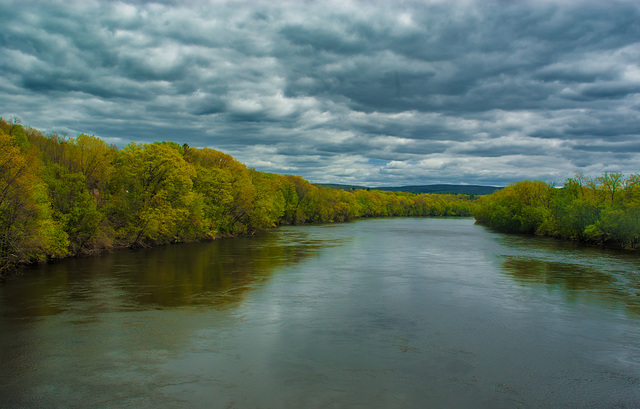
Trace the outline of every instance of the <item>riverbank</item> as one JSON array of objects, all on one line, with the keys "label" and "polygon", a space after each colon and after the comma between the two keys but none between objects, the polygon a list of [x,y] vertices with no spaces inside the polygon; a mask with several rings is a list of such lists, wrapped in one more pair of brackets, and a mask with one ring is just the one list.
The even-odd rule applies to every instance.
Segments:
[{"label": "riverbank", "polygon": [[561,189],[540,181],[524,181],[513,184],[490,195],[481,197],[474,209],[474,216],[478,222],[502,232],[511,232],[542,235],[588,244],[637,250],[640,245],[640,175],[634,174],[626,178],[620,173],[606,173],[600,177],[589,179],[583,176],[567,180]]}]

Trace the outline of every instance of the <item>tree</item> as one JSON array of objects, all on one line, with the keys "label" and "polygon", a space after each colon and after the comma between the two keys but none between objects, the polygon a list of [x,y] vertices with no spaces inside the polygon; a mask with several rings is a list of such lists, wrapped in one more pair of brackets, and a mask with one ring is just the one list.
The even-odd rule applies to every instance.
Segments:
[{"label": "tree", "polygon": [[113,162],[115,159],[117,151],[115,147],[107,145],[104,141],[98,138],[84,134],[79,134],[76,138],[72,139],[68,142],[67,157],[68,167],[71,172],[78,172],[84,174],[85,185],[88,190],[100,192],[105,188],[113,172]]},{"label": "tree", "polygon": [[601,185],[608,194],[610,200],[610,204],[614,205],[615,199],[615,193],[622,188],[623,175],[619,172],[612,172],[614,173],[605,172],[602,176],[597,178]]},{"label": "tree", "polygon": [[196,176],[195,169],[183,159],[182,155],[170,146],[165,144],[141,144],[131,143],[121,150],[119,157],[117,178],[114,182],[117,197],[111,203],[112,217],[116,222],[120,238],[126,240],[130,246],[146,246],[148,242],[163,243],[181,241],[185,222],[191,220],[190,204],[196,198],[192,190],[193,180]]},{"label": "tree", "polygon": [[210,203],[210,209],[215,209],[217,231],[225,235],[233,235],[246,233],[249,223],[249,215],[252,209],[256,194],[256,190],[252,183],[250,172],[244,164],[234,160],[231,156],[215,150],[207,148],[202,149],[188,148],[185,152],[184,158],[189,163],[197,167],[199,175],[203,170],[206,175],[202,178],[198,178],[197,191],[204,194],[205,203]]},{"label": "tree", "polygon": [[85,184],[86,178],[82,172],[70,172],[64,167],[56,163],[50,163],[44,167],[42,174],[43,180],[46,184],[53,217],[67,235],[69,240],[69,250],[71,254],[77,254],[81,252],[91,250],[94,246],[98,228],[104,216],[97,209],[95,197],[90,193]]},{"label": "tree", "polygon": [[19,147],[14,145],[14,139],[0,130],[0,276],[20,263],[44,260],[47,256],[54,257],[60,257],[66,254],[67,238],[53,220],[48,206],[46,193],[41,180],[37,176],[38,164],[36,158],[22,151]]},{"label": "tree", "polygon": [[203,232],[207,237],[214,238],[222,232],[230,222],[230,210],[233,206],[234,199],[232,189],[232,184],[233,178],[229,170],[212,167],[205,167],[199,164],[195,164],[196,176],[194,180],[194,191],[199,195],[199,199],[202,204],[202,218]]},{"label": "tree", "polygon": [[277,175],[259,172],[252,169],[250,171],[252,183],[256,190],[256,194],[249,215],[249,219],[248,232],[252,233],[256,231],[267,229],[275,227],[285,212],[285,199],[280,189],[279,182]]},{"label": "tree", "polygon": [[295,185],[288,176],[278,175],[279,181],[279,188],[284,201],[284,212],[278,223],[290,224],[294,224],[297,222],[296,217],[297,210],[299,203],[299,199]]},{"label": "tree", "polygon": [[501,230],[510,232],[533,233],[537,232],[544,223],[550,216],[549,209],[552,187],[542,181],[524,181],[515,183],[480,200],[479,205],[474,213],[476,220]]}]

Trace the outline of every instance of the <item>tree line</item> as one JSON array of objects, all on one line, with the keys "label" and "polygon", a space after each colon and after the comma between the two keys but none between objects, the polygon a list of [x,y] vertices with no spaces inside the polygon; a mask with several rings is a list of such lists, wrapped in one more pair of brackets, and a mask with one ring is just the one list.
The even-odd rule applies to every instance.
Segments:
[{"label": "tree line", "polygon": [[531,233],[588,243],[628,248],[637,248],[640,242],[640,175],[633,174],[625,178],[623,174],[618,172],[605,172],[601,177],[589,178],[581,174],[567,180],[561,189],[541,181],[526,181],[515,183],[490,195],[480,198],[474,209],[474,216],[478,222],[506,232]]},{"label": "tree line", "polygon": [[362,217],[407,216],[471,216],[473,200],[467,195],[417,194],[361,190],[346,191],[314,185],[298,176],[267,173],[248,168],[227,154],[208,148],[196,148],[172,142],[162,142],[146,144],[132,143],[119,149],[94,136],[82,134],[69,138],[56,134],[44,134],[15,120],[6,121],[0,117],[0,276],[21,264],[102,251],[117,247],[145,247],[171,243],[195,241],[250,234],[280,225],[293,224],[343,222]]}]

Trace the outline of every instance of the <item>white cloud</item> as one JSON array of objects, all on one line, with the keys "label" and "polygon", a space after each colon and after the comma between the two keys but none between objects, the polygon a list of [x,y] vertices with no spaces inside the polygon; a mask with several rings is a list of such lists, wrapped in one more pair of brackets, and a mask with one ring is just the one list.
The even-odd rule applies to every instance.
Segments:
[{"label": "white cloud", "polygon": [[302,3],[293,1],[257,2],[196,1],[159,3],[142,1],[38,2],[25,0],[0,3],[5,22],[0,38],[0,97],[5,103],[3,111],[20,116],[26,124],[48,131],[94,133],[121,146],[131,141],[171,140],[223,150],[256,169],[296,174],[314,181],[371,185],[394,185],[444,182],[502,184],[525,178],[562,179],[579,171],[596,174],[606,171],[638,172],[638,96],[640,84],[638,5],[633,2],[558,1],[501,3],[494,1],[440,1],[391,3],[379,1],[333,1]]}]

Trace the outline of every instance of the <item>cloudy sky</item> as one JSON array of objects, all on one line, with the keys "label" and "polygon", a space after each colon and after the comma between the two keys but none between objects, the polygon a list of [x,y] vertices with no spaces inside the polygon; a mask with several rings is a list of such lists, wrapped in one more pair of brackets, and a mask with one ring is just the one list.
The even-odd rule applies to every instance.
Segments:
[{"label": "cloudy sky", "polygon": [[640,7],[637,1],[599,0],[356,1],[348,0],[306,1],[214,1],[0,0],[0,116],[6,119],[15,116],[36,129],[75,136],[79,132],[96,135],[120,147],[130,142],[170,141],[218,149],[259,170],[301,176],[313,182],[359,184],[368,186],[449,183],[504,185],[528,178],[560,183],[577,172],[596,177],[605,171],[640,173]]}]

